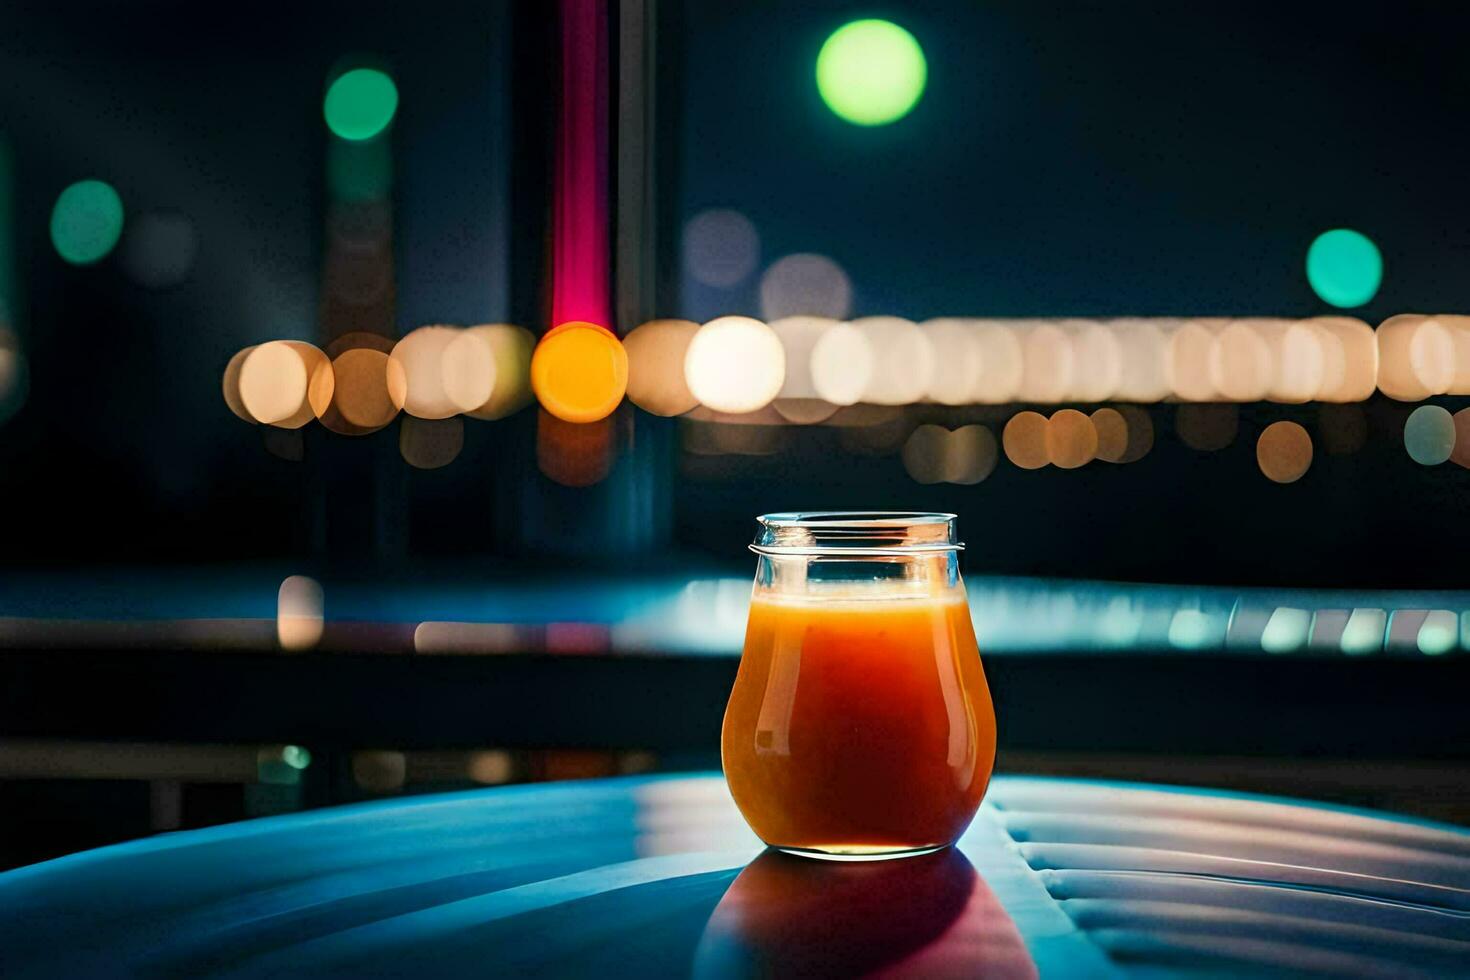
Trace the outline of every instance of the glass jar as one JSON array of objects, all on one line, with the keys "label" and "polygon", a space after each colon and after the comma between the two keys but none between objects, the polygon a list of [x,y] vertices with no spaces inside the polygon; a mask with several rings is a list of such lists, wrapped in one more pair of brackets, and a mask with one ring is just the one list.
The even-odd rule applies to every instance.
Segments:
[{"label": "glass jar", "polygon": [[732,796],[755,833],[770,846],[810,856],[855,859],[903,856],[931,851],[954,842],[971,822],[994,769],[995,721],[959,569],[953,514],[814,512],[763,515],[752,548],[758,559],[744,651],[723,724],[722,761]]}]

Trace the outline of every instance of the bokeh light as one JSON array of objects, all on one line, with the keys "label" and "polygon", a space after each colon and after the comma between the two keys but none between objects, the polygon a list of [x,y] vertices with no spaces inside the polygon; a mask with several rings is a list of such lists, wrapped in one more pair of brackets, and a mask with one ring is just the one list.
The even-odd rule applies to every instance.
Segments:
[{"label": "bokeh light", "polygon": [[760,299],[762,315],[768,321],[795,315],[811,315],[843,320],[850,314],[852,301],[852,286],[846,272],[833,260],[825,256],[806,253],[796,253],[781,258],[766,269],[760,281]]},{"label": "bokeh light", "polygon": [[946,478],[951,484],[972,485],[983,481],[993,472],[998,458],[998,447],[994,435],[988,427],[976,424],[964,426],[950,433],[947,454],[947,471]]},{"label": "bokeh light", "polygon": [[1324,354],[1319,330],[1308,322],[1279,319],[1258,319],[1247,321],[1266,343],[1271,359],[1270,379],[1266,395],[1271,400],[1284,403],[1303,403],[1315,398],[1322,389],[1325,375]]},{"label": "bokeh light", "polygon": [[1141,319],[1122,319],[1108,324],[1117,342],[1121,361],[1121,370],[1113,397],[1123,401],[1148,403],[1158,401],[1166,397],[1170,391],[1167,357],[1168,351],[1167,337],[1164,329],[1159,323]]},{"label": "bokeh light", "polygon": [[867,334],[848,323],[839,323],[823,333],[813,348],[811,358],[811,373],[813,388],[820,399],[839,406],[851,406],[861,401],[868,387],[875,368],[876,356],[873,345]]},{"label": "bokeh light", "polygon": [[868,338],[874,352],[873,367],[863,400],[878,405],[902,405],[916,402],[924,397],[935,369],[935,353],[927,333],[914,322],[896,317],[880,316],[855,319],[851,324]]},{"label": "bokeh light", "polygon": [[1135,405],[1124,405],[1116,407],[1127,425],[1127,445],[1123,455],[1117,462],[1122,463],[1133,463],[1143,458],[1152,449],[1154,442],[1154,427],[1152,418],[1148,412]]},{"label": "bokeh light", "polygon": [[785,353],[786,369],[784,383],[771,407],[786,421],[800,425],[816,424],[829,418],[838,410],[838,406],[820,397],[812,373],[813,354],[822,337],[839,323],[829,318],[795,315],[772,322],[770,326],[780,339]]},{"label": "bokeh light", "polygon": [[1249,321],[1238,320],[1230,323],[1214,335],[1210,348],[1209,371],[1210,384],[1224,400],[1242,402],[1258,401],[1266,397],[1273,379],[1274,371],[1270,348],[1260,331]]},{"label": "bokeh light", "polygon": [[1453,378],[1445,393],[1457,395],[1470,394],[1470,315],[1440,315],[1436,317],[1451,335],[1454,360]]},{"label": "bokeh light", "polygon": [[1451,332],[1436,318],[1422,315],[1405,314],[1391,317],[1380,324],[1376,332],[1378,351],[1378,367],[1377,386],[1386,395],[1399,401],[1419,401],[1430,396],[1447,392],[1455,379],[1455,343]]},{"label": "bokeh light", "polygon": [[1333,343],[1324,342],[1324,350],[1331,352],[1325,363],[1323,387],[1318,396],[1323,401],[1344,403],[1367,400],[1374,394],[1377,387],[1379,364],[1379,354],[1377,338],[1372,328],[1360,320],[1347,317],[1321,317],[1310,321],[1331,338]]},{"label": "bokeh light", "polygon": [[1411,412],[1404,425],[1403,438],[1406,451],[1413,460],[1422,465],[1437,465],[1450,459],[1456,444],[1456,427],[1454,418],[1448,410],[1438,405],[1422,405]]},{"label": "bokeh light", "polygon": [[444,419],[462,410],[451,398],[445,386],[444,367],[445,352],[460,334],[459,328],[441,325],[430,325],[417,328],[406,335],[392,348],[391,356],[402,368],[407,387],[404,408],[407,413],[422,419]]},{"label": "bokeh light", "polygon": [[780,391],[785,379],[786,364],[784,348],[778,335],[766,324],[749,317],[729,316],[715,319],[703,325],[690,342],[684,362],[685,379],[690,391],[701,404],[713,410],[734,413],[751,412],[768,405]]},{"label": "bokeh light", "polygon": [[781,342],[785,357],[785,376],[778,398],[783,399],[815,399],[819,397],[812,376],[812,358],[815,347],[826,332],[838,324],[830,318],[811,316],[790,316],[773,321],[769,325]]},{"label": "bokeh light", "polygon": [[97,262],[110,253],[117,244],[123,231],[124,211],[120,197],[114,188],[101,180],[89,179],[73,183],[62,191],[53,207],[50,223],[50,236],[58,255],[72,265],[85,265]]},{"label": "bokeh light", "polygon": [[950,434],[948,430],[938,425],[927,424],[916,427],[904,444],[901,456],[903,464],[910,477],[920,484],[934,484],[944,482],[947,475],[947,452]]},{"label": "bokeh light", "polygon": [[1362,655],[1376,652],[1383,649],[1386,633],[1388,616],[1385,610],[1377,608],[1354,608],[1350,614],[1339,641],[1340,647],[1344,653],[1351,655]]},{"label": "bokeh light", "polygon": [[975,323],[974,328],[980,352],[981,372],[971,399],[979,404],[1005,404],[1015,399],[1020,389],[1023,377],[1023,351],[1018,333],[1011,324],[993,321],[980,321]]},{"label": "bokeh light", "polygon": [[391,122],[397,110],[399,98],[396,86],[387,73],[371,68],[358,68],[343,73],[332,82],[324,98],[323,113],[327,126],[337,136],[350,141],[360,141],[370,139],[383,132]]},{"label": "bokeh light", "polygon": [[579,423],[598,421],[610,415],[622,401],[627,388],[628,356],[621,343],[609,332],[591,323],[573,321],[558,326],[544,336],[533,353],[531,365],[531,383],[537,398],[548,412],[565,421]]},{"label": "bokeh light", "polygon": [[[10,418],[23,403],[28,385],[28,369],[27,360],[17,337],[0,322],[0,424]],[[0,297],[0,321],[4,315],[4,297]]]},{"label": "bokeh light", "polygon": [[382,428],[390,423],[403,407],[407,393],[407,383],[402,364],[382,351],[370,348],[352,348],[344,351],[334,359],[335,392],[329,409],[320,419],[329,430],[345,435],[364,435]]},{"label": "bokeh light", "polygon": [[709,209],[699,212],[686,223],[682,240],[684,268],[691,278],[706,285],[721,288],[733,287],[747,278],[758,265],[760,251],[759,236],[752,222],[740,212],[729,209]]},{"label": "bokeh light", "polygon": [[622,339],[628,358],[627,398],[640,408],[652,414],[668,417],[680,415],[696,407],[698,400],[690,390],[685,378],[684,363],[690,343],[700,326],[692,321],[677,319],[661,319],[647,322],[633,329]]},{"label": "bokeh light", "polygon": [[1377,293],[1382,280],[1383,266],[1381,254],[1373,241],[1361,233],[1347,228],[1339,228],[1323,232],[1311,244],[1306,255],[1306,273],[1310,286],[1322,300],[1334,306],[1344,308],[1360,306],[1370,301]]},{"label": "bokeh light", "polygon": [[1463,467],[1470,468],[1470,407],[1454,412],[1453,419],[1456,434],[1455,446],[1450,458],[1454,462]]},{"label": "bokeh light", "polygon": [[1274,610],[1267,621],[1260,640],[1262,649],[1269,653],[1287,653],[1299,650],[1306,646],[1311,631],[1312,615],[1308,610],[1297,608],[1281,607]]},{"label": "bokeh light", "polygon": [[251,346],[242,349],[233,355],[225,368],[222,381],[222,391],[224,399],[231,412],[243,420],[252,423],[257,421],[245,405],[240,390],[240,376],[245,360],[256,347]]},{"label": "bokeh light", "polygon": [[458,416],[439,419],[428,419],[407,415],[401,421],[399,431],[399,449],[402,457],[410,466],[427,471],[448,465],[457,457],[463,448],[464,423]]},{"label": "bokeh light", "polygon": [[320,641],[324,626],[323,590],[318,582],[306,576],[292,575],[283,580],[278,590],[277,635],[281,648],[288,651],[299,651],[312,648]]},{"label": "bokeh light", "polygon": [[462,329],[441,352],[441,371],[445,395],[459,412],[477,411],[491,399],[497,380],[497,363],[493,348],[481,333]]},{"label": "bokeh light", "polygon": [[536,342],[533,334],[524,327],[501,323],[478,325],[466,328],[465,332],[480,337],[489,347],[495,362],[495,380],[489,399],[478,407],[464,413],[474,418],[486,421],[502,419],[520,411],[534,400],[530,379],[530,366]]},{"label": "bokeh light", "polygon": [[309,414],[308,397],[309,365],[293,345],[284,341],[272,341],[250,349],[239,368],[238,387],[241,404],[250,417],[261,423],[293,428],[305,423],[306,417],[297,422],[304,408]]},{"label": "bokeh light", "polygon": [[1089,416],[1075,409],[1063,409],[1053,414],[1047,422],[1045,437],[1047,458],[1054,465],[1063,469],[1076,469],[1096,458],[1098,447],[1098,435]]},{"label": "bokeh light", "polygon": [[982,350],[978,334],[969,324],[957,319],[935,319],[920,325],[934,351],[933,366],[926,393],[929,399],[942,404],[956,406],[971,402],[982,380]]},{"label": "bokeh light", "polygon": [[1037,412],[1023,411],[1012,417],[1005,425],[1002,436],[1002,444],[1007,458],[1015,465],[1023,469],[1033,470],[1045,467],[1050,461],[1047,444],[1048,419]]},{"label": "bokeh light", "polygon": [[1062,401],[1071,389],[1074,375],[1074,350],[1068,334],[1056,324],[1042,321],[1026,324],[1019,330],[1022,353],[1022,375],[1018,395],[1021,401],[1039,403],[1054,403]]},{"label": "bokeh light", "polygon": [[1069,401],[1098,402],[1107,400],[1115,394],[1122,380],[1123,370],[1123,354],[1122,347],[1110,324],[1081,320],[1063,320],[1060,325],[1069,335],[1073,350],[1073,371],[1068,393]]},{"label": "bokeh light", "polygon": [[1176,326],[1168,335],[1165,354],[1166,368],[1170,389],[1180,400],[1198,402],[1218,400],[1222,396],[1212,379],[1211,363],[1216,334],[1225,328],[1227,321],[1211,318],[1186,320]]},{"label": "bokeh light", "polygon": [[1455,649],[1459,639],[1459,618],[1453,610],[1438,609],[1428,611],[1417,634],[1416,644],[1420,652],[1429,656],[1437,656]]},{"label": "bokeh light", "polygon": [[1262,473],[1274,482],[1285,484],[1295,482],[1306,473],[1312,462],[1313,448],[1310,436],[1300,424],[1289,421],[1278,421],[1268,426],[1262,433],[1257,442],[1257,460]]},{"label": "bokeh light", "polygon": [[1106,407],[1092,412],[1090,417],[1097,439],[1096,458],[1105,462],[1118,463],[1122,461],[1128,449],[1128,426],[1123,414],[1114,408]]},{"label": "bokeh light", "polygon": [[859,126],[876,126],[892,123],[909,113],[922,95],[927,80],[927,64],[922,50],[915,38],[904,28],[885,20],[867,19],[847,23],[829,36],[818,54],[816,65],[816,82],[821,98],[836,115]]}]

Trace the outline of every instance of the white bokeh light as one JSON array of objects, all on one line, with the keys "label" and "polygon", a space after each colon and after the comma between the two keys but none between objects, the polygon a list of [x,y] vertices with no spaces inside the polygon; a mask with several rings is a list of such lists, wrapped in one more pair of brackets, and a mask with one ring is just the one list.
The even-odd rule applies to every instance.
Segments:
[{"label": "white bokeh light", "polygon": [[451,398],[445,387],[444,366],[445,352],[460,334],[459,328],[440,325],[418,327],[397,342],[390,355],[403,369],[407,387],[404,409],[408,414],[425,419],[441,419],[450,417],[462,410]]},{"label": "white bokeh light", "polygon": [[784,349],[777,334],[766,324],[748,317],[726,316],[708,322],[701,327],[690,342],[684,361],[685,379],[690,391],[706,407],[720,412],[739,413],[753,412],[769,404],[779,393],[784,382],[786,366]]},{"label": "white bokeh light", "polygon": [[974,402],[982,404],[1005,404],[1014,400],[1020,388],[1023,375],[1023,354],[1020,339],[1014,327],[1003,321],[972,321],[980,353],[981,371],[971,398]]},{"label": "white bokeh light", "polygon": [[914,322],[896,317],[867,317],[852,321],[852,326],[868,337],[874,352],[873,370],[862,400],[880,405],[903,405],[916,402],[924,397],[934,372],[935,353],[927,333]]},{"label": "white bokeh light", "polygon": [[1113,397],[1123,401],[1146,403],[1160,401],[1168,395],[1170,390],[1167,363],[1167,338],[1165,330],[1173,323],[1138,319],[1113,320],[1109,325],[1118,342],[1121,360],[1121,374]]},{"label": "white bokeh light", "polygon": [[1237,320],[1230,323],[1214,336],[1209,355],[1209,382],[1224,400],[1241,402],[1259,401],[1265,397],[1273,379],[1274,366],[1270,348],[1261,333],[1250,322]]},{"label": "white bokeh light", "polygon": [[464,329],[445,347],[441,357],[441,370],[446,397],[461,412],[476,411],[490,401],[497,379],[497,363],[494,349],[482,333]]},{"label": "white bokeh light", "polygon": [[931,320],[921,325],[931,344],[934,354],[934,363],[926,394],[930,400],[946,405],[955,406],[970,403],[981,380],[983,364],[981,344],[977,333],[969,323],[958,319],[945,318]]},{"label": "white bokeh light", "polygon": [[851,324],[839,323],[823,333],[813,348],[811,359],[811,372],[813,387],[818,397],[834,405],[851,406],[862,400],[870,382],[874,370],[876,358],[873,345],[866,334]]},{"label": "white bokeh light", "polygon": [[1319,397],[1324,401],[1339,402],[1363,401],[1373,396],[1376,390],[1379,368],[1379,356],[1377,338],[1373,329],[1361,320],[1348,317],[1321,317],[1311,321],[1335,339],[1340,348],[1342,357],[1342,374],[1336,388],[1330,387],[1328,378],[1324,375],[1324,387]]},{"label": "white bokeh light", "polygon": [[1212,380],[1210,363],[1216,335],[1228,322],[1214,318],[1185,320],[1172,329],[1167,338],[1165,359],[1167,379],[1171,390],[1175,396],[1184,401],[1212,401],[1221,397]]},{"label": "white bokeh light", "polygon": [[1380,325],[1376,333],[1379,353],[1378,387],[1389,397],[1402,401],[1415,401],[1448,391],[1455,379],[1455,344],[1453,335],[1437,318],[1423,315],[1406,314],[1391,317]]},{"label": "white bokeh light", "polygon": [[1318,331],[1306,322],[1271,318],[1245,321],[1265,342],[1271,357],[1271,374],[1266,396],[1269,400],[1285,403],[1301,403],[1314,399],[1322,388],[1325,374],[1325,358]]},{"label": "white bokeh light", "polygon": [[1056,403],[1066,398],[1072,387],[1074,372],[1074,349],[1068,333],[1055,323],[1047,321],[1023,321],[1020,327],[1020,338],[1022,353],[1022,374],[1018,397],[1021,401],[1039,403]]},{"label": "white bokeh light", "polygon": [[1059,324],[1069,335],[1073,349],[1073,371],[1068,393],[1070,401],[1098,402],[1107,400],[1113,396],[1121,382],[1123,370],[1122,349],[1116,334],[1106,324],[1084,320],[1064,320]]},{"label": "white bokeh light", "polygon": [[838,321],[826,317],[804,316],[792,316],[779,319],[769,324],[780,340],[785,354],[786,374],[779,396],[783,399],[815,399],[819,397],[812,378],[812,357],[814,349],[824,334],[837,325]]}]

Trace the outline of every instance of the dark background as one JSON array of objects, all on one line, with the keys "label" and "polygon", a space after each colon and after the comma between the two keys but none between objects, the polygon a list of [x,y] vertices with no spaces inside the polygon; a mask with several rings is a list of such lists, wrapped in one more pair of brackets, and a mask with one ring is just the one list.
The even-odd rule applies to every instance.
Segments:
[{"label": "dark background", "polygon": [[[907,476],[897,450],[918,423],[1002,425],[1020,406],[910,409],[860,435],[821,425],[776,433],[771,455],[696,455],[679,449],[690,424],[619,409],[613,473],[590,489],[559,487],[537,470],[537,412],[465,425],[465,450],[446,468],[418,471],[399,458],[399,425],[353,440],[312,425],[293,437],[236,419],[221,398],[221,372],[241,347],[279,337],[326,343],[327,147],[321,96],[344,65],[386,67],[401,95],[391,133],[393,294],[388,329],[507,320],[545,329],[547,172],[555,107],[552,4],[495,2],[190,4],[10,3],[0,37],[0,132],[14,157],[13,221],[0,221],[0,257],[14,256],[8,306],[29,367],[29,394],[0,435],[0,867],[129,836],[402,791],[717,765],[715,734],[734,658],[565,655],[533,626],[523,649],[476,657],[409,657],[418,620],[472,618],[528,580],[566,590],[569,620],[607,583],[749,575],[752,517],[788,508],[955,511],[973,594],[989,574],[1063,579],[1021,613],[1044,618],[1087,590],[1066,579],[1421,592],[1313,596],[1316,605],[1411,610],[1459,601],[1470,472],[1414,464],[1402,446],[1408,406],[1377,397],[1361,406],[1240,405],[1236,438],[1215,453],[1187,447],[1172,404],[1149,407],[1156,443],[1142,462],[1025,472],[1003,460],[978,486],[920,485]],[[1320,231],[1346,225],[1369,235],[1384,253],[1384,286],[1359,317],[1470,308],[1470,203],[1466,194],[1469,13],[1451,5],[663,1],[657,5],[655,286],[650,316],[760,315],[759,272],[786,253],[819,252],[847,270],[857,316],[1325,315],[1303,272],[1306,248]],[[1000,712],[1002,769],[1262,788],[1467,820],[1464,656],[1421,657],[1412,614],[1382,657],[1266,655],[1259,650],[1038,650],[986,659]],[[817,49],[838,25],[865,16],[887,17],[913,31],[928,57],[928,90],[908,118],[873,130],[846,125],[823,106],[811,81]],[[63,187],[92,176],[118,188],[128,219],[118,250],[92,267],[67,266],[49,243],[50,210]],[[683,274],[680,229],[706,208],[738,209],[758,229],[761,262],[743,283],[715,290]],[[186,216],[198,238],[197,258],[184,282],[159,289],[138,283],[125,258],[149,212]],[[326,585],[328,630],[319,650],[287,657],[274,647],[275,587],[290,573],[312,574]],[[1301,421],[1317,444],[1312,469],[1293,485],[1271,484],[1255,465],[1255,436],[1276,419]],[[363,622],[332,621],[346,582]],[[1366,427],[1362,448],[1335,453],[1341,428]],[[288,745],[311,750],[305,769],[285,764]],[[1257,596],[1259,618],[1293,599]]]},{"label": "dark background", "polygon": [[[531,418],[467,425],[465,453],[447,469],[420,473],[396,462],[393,430],[357,441],[310,429],[301,464],[261,451],[261,432],[229,414],[219,394],[220,371],[235,349],[276,336],[315,339],[324,216],[322,90],[335,65],[368,54],[390,68],[402,96],[393,131],[397,326],[535,317],[537,258],[511,259],[542,204],[524,170],[551,103],[535,70],[538,14],[493,3],[251,5],[249,11],[147,2],[13,6],[0,46],[0,115],[17,160],[14,240],[22,292],[17,323],[32,367],[29,400],[0,431],[0,513],[7,515],[5,564],[221,563],[247,559],[335,559],[342,538],[359,540],[354,561],[396,565],[421,559],[535,560],[534,536],[514,533],[517,505],[546,484],[526,463]],[[1312,295],[1302,271],[1305,248],[1319,231],[1344,224],[1367,232],[1385,253],[1384,287],[1360,315],[1372,324],[1395,312],[1463,310],[1470,229],[1463,177],[1469,80],[1456,69],[1470,23],[1453,5],[802,3],[664,3],[659,44],[661,193],[669,195],[660,252],[675,252],[682,221],[708,206],[740,209],[761,233],[763,266],[789,251],[831,255],[853,279],[855,315],[1310,315],[1332,312]],[[798,434],[779,455],[662,466],[675,532],[642,540],[642,552],[704,551],[738,564],[754,513],[794,507],[896,506],[958,511],[972,571],[1195,582],[1434,587],[1455,585],[1467,475],[1457,467],[1419,468],[1402,451],[1400,406],[1374,401],[1364,451],[1317,458],[1305,479],[1284,488],[1262,479],[1253,462],[1253,435],[1275,418],[1296,418],[1316,432],[1315,407],[1247,406],[1234,444],[1210,455],[1179,444],[1168,405],[1155,409],[1156,449],[1139,465],[1030,473],[1002,464],[978,487],[916,486],[894,456],[856,457],[828,431]],[[198,234],[198,259],[183,285],[152,291],[127,278],[117,252],[94,267],[67,267],[49,246],[46,221],[61,188],[88,175],[116,185],[130,217],[155,208],[187,214]],[[822,107],[810,78],[816,50],[832,28],[865,14],[890,17],[914,32],[929,58],[929,88],[911,116],[876,130],[850,126]],[[667,314],[758,313],[757,274],[730,290],[661,284]],[[380,455],[372,514],[328,476]],[[634,559],[592,527],[583,538],[583,559],[613,565]]]}]

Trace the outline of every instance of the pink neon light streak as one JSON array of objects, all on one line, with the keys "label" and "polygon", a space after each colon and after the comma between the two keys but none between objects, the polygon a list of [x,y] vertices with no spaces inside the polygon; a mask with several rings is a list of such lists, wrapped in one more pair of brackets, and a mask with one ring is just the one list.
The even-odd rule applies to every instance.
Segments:
[{"label": "pink neon light streak", "polygon": [[561,0],[561,90],[555,161],[552,266],[552,326],[580,319],[611,329],[609,217],[608,42],[609,16],[605,0]]}]

